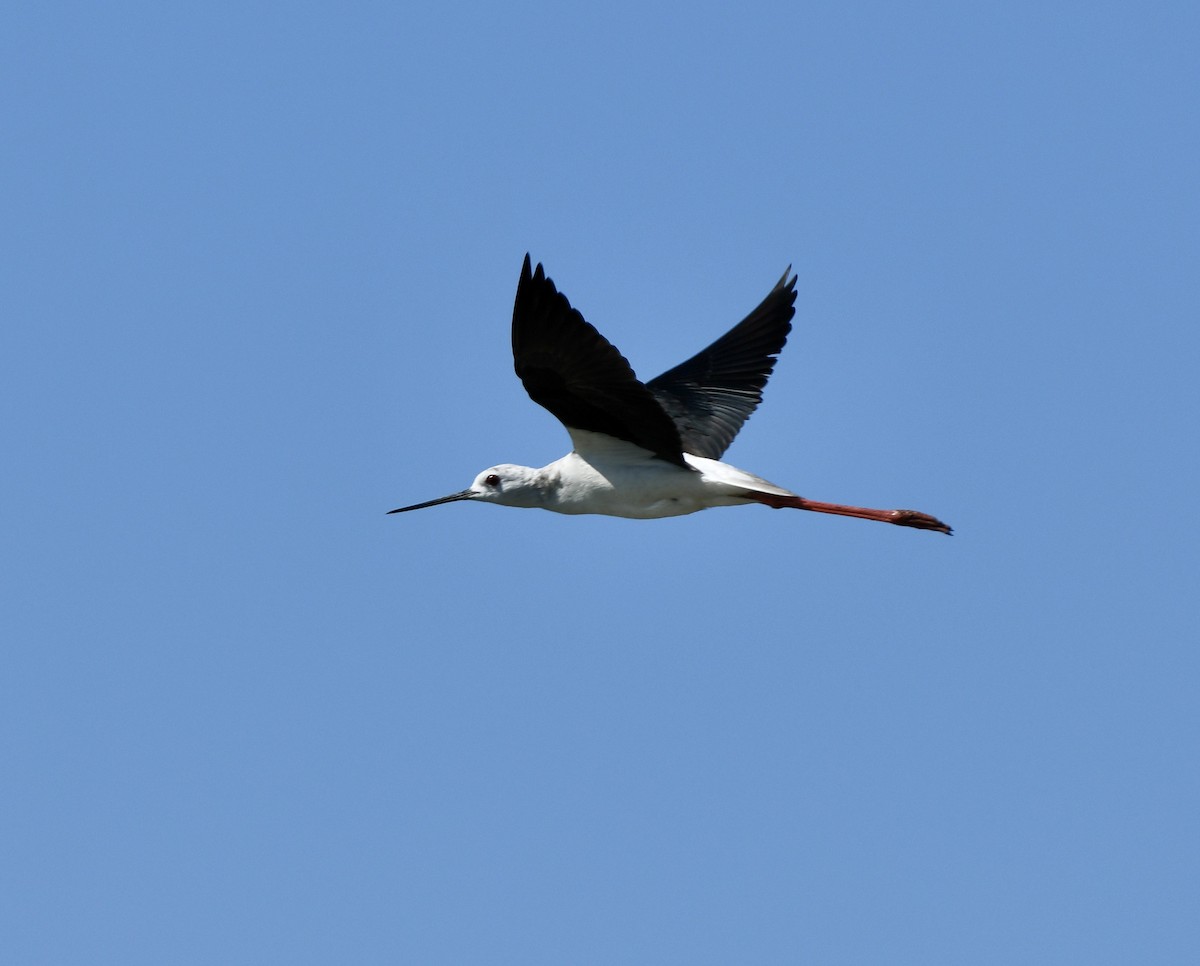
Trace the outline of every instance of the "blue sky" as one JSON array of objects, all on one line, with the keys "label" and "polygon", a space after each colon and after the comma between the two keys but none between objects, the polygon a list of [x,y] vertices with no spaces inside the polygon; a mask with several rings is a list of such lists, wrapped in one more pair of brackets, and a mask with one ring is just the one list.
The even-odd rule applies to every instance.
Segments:
[{"label": "blue sky", "polygon": [[[1197,9],[1191,4],[560,5],[220,4],[16,4],[0,15],[0,245],[4,543],[0,685],[0,931],[12,963],[1192,963],[1200,954],[1196,493],[1198,384]],[[584,518],[461,504],[390,518],[383,511],[459,489],[492,462],[544,464],[566,452],[562,427],[527,399],[511,369],[507,325],[526,250],[647,378],[703,347],[753,307],[790,262],[799,276],[796,326],[765,399],[726,458],[813,499],[928,510],[954,525],[955,537],[751,506],[656,522]]]}]

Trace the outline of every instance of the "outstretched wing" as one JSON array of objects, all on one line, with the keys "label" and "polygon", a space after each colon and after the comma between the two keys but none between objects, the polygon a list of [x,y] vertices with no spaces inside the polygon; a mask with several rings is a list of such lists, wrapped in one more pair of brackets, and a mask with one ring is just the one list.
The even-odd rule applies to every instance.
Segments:
[{"label": "outstretched wing", "polygon": [[759,306],[734,328],[698,354],[647,383],[646,387],[676,425],[685,452],[712,459],[720,459],[742,426],[762,400],[762,392],[790,331],[794,308],[796,278],[789,267],[780,280]]},{"label": "outstretched wing", "polygon": [[557,417],[567,428],[604,434],[648,450],[661,459],[686,468],[679,429],[652,392],[638,380],[626,359],[559,293],[539,262],[534,272],[526,254],[515,300],[512,330],[514,366],[530,397]]}]

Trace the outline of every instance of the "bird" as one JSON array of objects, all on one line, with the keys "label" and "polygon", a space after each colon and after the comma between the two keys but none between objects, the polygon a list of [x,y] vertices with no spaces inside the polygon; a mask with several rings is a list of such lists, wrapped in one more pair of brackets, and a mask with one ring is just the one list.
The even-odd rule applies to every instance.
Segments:
[{"label": "bird", "polygon": [[598,514],[637,519],[674,517],[716,507],[756,504],[838,515],[951,534],[952,528],[935,517],[913,509],[884,510],[811,500],[720,460],[740,429],[761,402],[763,390],[792,327],[797,279],[790,266],[760,304],[733,328],[699,353],[646,383],[639,380],[625,357],[569,303],[539,263],[534,270],[526,253],[518,283],[512,320],[512,345],[515,371],[531,399],[562,421],[574,446],[571,452],[541,468],[499,463],[480,472],[468,488],[439,498],[387,511],[390,515],[460,501],[544,509],[563,514]]}]

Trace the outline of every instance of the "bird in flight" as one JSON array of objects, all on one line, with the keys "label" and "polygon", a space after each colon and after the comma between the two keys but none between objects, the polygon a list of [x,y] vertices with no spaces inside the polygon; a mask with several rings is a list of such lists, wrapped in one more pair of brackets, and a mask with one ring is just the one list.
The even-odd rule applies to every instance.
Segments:
[{"label": "bird in flight", "polygon": [[530,397],[562,421],[573,443],[573,451],[540,469],[502,463],[481,471],[469,488],[437,499],[388,511],[398,513],[458,501],[474,501],[576,514],[590,513],[642,519],[682,515],[713,507],[757,504],[840,515],[951,534],[951,527],[931,515],[913,510],[883,510],[810,500],[719,460],[762,399],[762,391],[791,330],[797,279],[789,269],[760,304],[744,320],[701,352],[652,380],[642,383],[619,351],[575,310],[538,263],[534,271],[526,254],[517,290],[511,329],[515,370]]}]

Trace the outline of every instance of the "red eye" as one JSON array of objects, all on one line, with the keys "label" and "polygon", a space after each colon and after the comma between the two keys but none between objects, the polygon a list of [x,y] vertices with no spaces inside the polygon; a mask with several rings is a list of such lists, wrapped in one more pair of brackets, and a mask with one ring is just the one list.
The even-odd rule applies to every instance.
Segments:
[{"label": "red eye", "polygon": [[500,477],[496,474],[489,474],[484,481],[487,486],[497,486],[500,482]]}]

